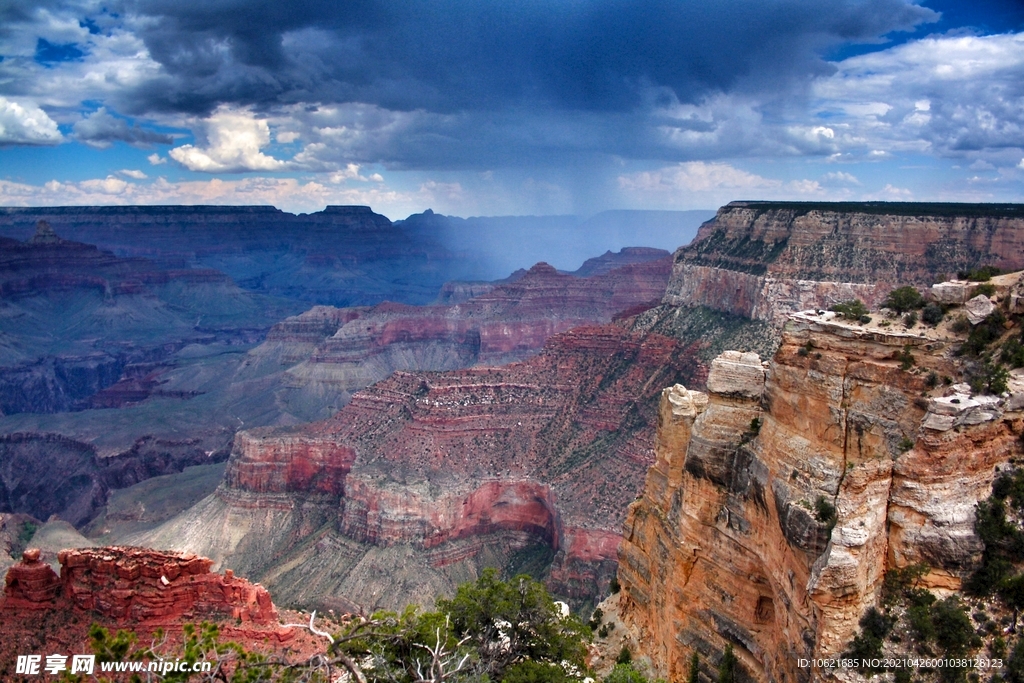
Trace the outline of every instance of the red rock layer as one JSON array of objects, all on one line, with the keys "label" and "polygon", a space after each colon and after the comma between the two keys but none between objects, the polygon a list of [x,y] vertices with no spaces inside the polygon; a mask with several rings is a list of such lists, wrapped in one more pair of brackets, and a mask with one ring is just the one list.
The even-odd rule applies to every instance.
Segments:
[{"label": "red rock layer", "polygon": [[[592,595],[609,578],[624,508],[635,496],[652,453],[657,387],[683,377],[699,382],[700,370],[691,350],[662,335],[628,332],[623,326],[588,326],[554,336],[540,355],[519,364],[442,373],[399,373],[355,395],[351,403],[330,420],[287,431],[255,430],[238,434],[221,495],[235,502],[248,498],[254,507],[284,494],[313,493],[336,499],[338,530],[352,540],[375,545],[411,544],[440,564],[453,561],[444,554],[451,544],[501,531],[523,533],[550,546],[557,556],[552,578],[566,592]],[[479,551],[461,542],[458,553]]]},{"label": "red rock layer", "polygon": [[518,280],[494,287],[481,288],[482,293],[469,300],[449,306],[411,306],[387,302],[370,308],[336,309],[318,307],[276,325],[267,337],[268,347],[286,346],[281,362],[293,362],[308,357],[310,366],[301,374],[313,376],[334,372],[350,392],[384,377],[395,369],[453,369],[480,363],[505,362],[535,354],[551,336],[581,325],[608,322],[619,311],[653,305],[662,297],[671,269],[671,260],[667,257],[630,264],[585,278],[560,273],[546,263],[537,264]]},{"label": "red rock layer", "polygon": [[197,556],[128,547],[103,547],[60,551],[58,558],[61,566],[60,578],[47,564],[40,561],[39,549],[26,550],[21,562],[11,567],[7,573],[4,599],[0,613],[22,610],[42,610],[72,607],[97,614],[120,623],[183,623],[189,620],[228,617],[244,623],[268,624],[277,622],[277,612],[268,593],[263,587],[234,576],[230,570],[223,575],[210,572],[211,560]]}]

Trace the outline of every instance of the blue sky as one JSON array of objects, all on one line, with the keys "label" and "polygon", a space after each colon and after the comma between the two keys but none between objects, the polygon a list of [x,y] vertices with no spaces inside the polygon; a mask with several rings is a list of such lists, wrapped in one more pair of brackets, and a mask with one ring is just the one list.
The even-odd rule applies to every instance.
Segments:
[{"label": "blue sky", "polygon": [[315,211],[327,204],[364,203],[394,219],[429,208],[453,215],[593,213],[607,209],[712,209],[732,199],[1024,201],[1024,4],[1018,1],[796,0],[371,0],[278,2],[274,0],[8,0],[0,8],[0,205],[199,203],[272,204],[289,211]]}]

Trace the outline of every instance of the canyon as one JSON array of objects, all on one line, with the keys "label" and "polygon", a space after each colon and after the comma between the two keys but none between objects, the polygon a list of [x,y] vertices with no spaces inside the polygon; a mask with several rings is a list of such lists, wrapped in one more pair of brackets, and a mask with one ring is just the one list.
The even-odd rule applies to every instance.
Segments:
[{"label": "canyon", "polygon": [[[772,355],[783,339],[779,316],[798,305],[825,306],[868,291],[877,302],[893,287],[880,277],[867,282],[880,263],[913,263],[917,253],[900,252],[904,238],[944,240],[949,254],[961,253],[965,269],[987,262],[1014,263],[1021,219],[1001,217],[981,232],[997,235],[984,249],[974,244],[974,228],[947,235],[907,205],[887,214],[870,205],[863,214],[784,205],[742,203],[722,207],[717,218],[701,227],[701,238],[676,252],[674,270],[660,305],[622,315],[608,328],[583,327],[552,337],[539,356],[502,368],[437,373],[399,372],[358,394],[335,416],[314,425],[241,432],[235,442],[224,483],[215,494],[175,520],[129,541],[203,553],[265,582],[285,600],[310,605],[316,594],[366,609],[432,600],[491,561],[510,570],[526,565],[545,578],[552,590],[579,605],[589,604],[605,590],[613,561],[612,546],[626,506],[641,489],[646,466],[654,462],[654,397],[663,378],[675,374],[685,385],[701,387],[723,345]],[[766,271],[781,274],[749,296],[734,280],[748,276],[751,240],[770,244],[766,254],[756,254]],[[661,363],[672,357],[668,371],[658,372],[633,350],[663,348]],[[940,272],[935,263],[909,274],[920,281]],[[874,233],[854,240],[851,225],[870,224]],[[811,262],[834,281],[795,279],[812,275]],[[708,463],[709,477],[728,478],[721,464]],[[773,299],[784,287],[797,287],[800,297]],[[358,318],[330,322],[328,330],[338,324],[359,329]],[[775,302],[774,313],[757,317],[765,302]],[[797,527],[806,520],[798,510],[788,513]],[[859,269],[846,257],[852,252],[867,265]],[[552,276],[551,270],[537,269],[529,277]],[[385,578],[373,579],[388,565],[396,565]],[[320,325],[313,314],[301,324]],[[586,500],[585,514],[574,506]]]},{"label": "canyon", "polygon": [[[119,389],[94,394],[97,405],[155,387],[197,395],[147,397],[134,408],[159,411],[172,402],[216,413],[224,426],[218,437],[186,447],[228,459],[223,481],[208,497],[154,528],[131,528],[113,541],[209,556],[214,564],[262,582],[280,604],[350,611],[431,603],[489,566],[534,574],[579,610],[603,597],[618,571],[622,619],[640,634],[659,674],[683,678],[691,652],[700,651],[708,677],[730,643],[746,675],[758,680],[805,680],[794,659],[842,652],[877,593],[886,568],[928,562],[928,586],[955,588],[981,552],[973,532],[973,503],[984,496],[1023,426],[1014,394],[997,404],[962,387],[969,373],[953,353],[964,340],[946,321],[936,329],[905,326],[873,311],[869,324],[846,321],[823,309],[857,297],[876,310],[892,288],[912,283],[922,289],[959,271],[993,264],[1010,271],[1024,268],[1024,219],[1013,205],[821,204],[734,201],[701,227],[697,239],[667,259],[638,251],[609,254],[569,275],[543,263],[496,283],[458,278],[437,289],[431,305],[376,301],[364,306],[321,306],[277,320],[262,343],[243,350],[223,372],[234,393],[202,392],[203,363],[118,379]],[[86,481],[133,483],[149,455]],[[934,294],[951,306],[965,305],[977,286],[961,282]],[[9,416],[5,425],[42,425],[40,418]],[[247,412],[217,412],[225,395]],[[1013,309],[1013,292],[999,290],[998,305]],[[932,373],[952,384],[928,385]],[[189,430],[184,416],[174,430]]]},{"label": "canyon", "polygon": [[657,393],[665,382],[700,380],[700,369],[690,349],[663,335],[634,332],[622,324],[584,327],[553,336],[538,355],[520,363],[440,373],[400,372],[354,395],[352,401],[329,420],[301,427],[244,431],[237,436],[223,484],[213,495],[155,530],[127,539],[130,543],[198,552],[266,584],[282,602],[311,606],[336,604],[366,610],[418,602],[425,604],[475,576],[482,566],[520,567],[545,574],[556,592],[580,604],[591,600],[607,585],[614,568],[622,514],[650,461]]},{"label": "canyon", "polygon": [[440,294],[445,305],[415,306],[386,302],[373,307],[340,309],[320,306],[273,326],[264,343],[249,353],[244,373],[285,368],[278,397],[293,413],[309,419],[325,419],[348,401],[353,393],[400,370],[453,370],[481,364],[496,365],[524,359],[537,353],[552,335],[585,325],[610,322],[619,313],[649,309],[660,301],[672,267],[668,254],[659,250],[634,248],[588,260],[577,273],[565,274],[542,262],[512,277],[510,282],[470,285],[473,296],[463,299],[455,293],[466,289],[453,282]]}]

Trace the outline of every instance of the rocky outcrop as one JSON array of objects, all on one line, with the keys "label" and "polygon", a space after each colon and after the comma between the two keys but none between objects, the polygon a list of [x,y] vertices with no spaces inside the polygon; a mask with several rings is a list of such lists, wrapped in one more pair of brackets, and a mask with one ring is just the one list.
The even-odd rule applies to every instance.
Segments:
[{"label": "rocky outcrop", "polygon": [[731,202],[701,228],[694,242],[676,252],[673,274],[664,302],[684,306],[702,305],[719,310],[781,325],[789,313],[812,308],[827,308],[836,302],[858,298],[874,308],[895,287],[906,285],[927,286],[956,272],[990,264],[1008,270],[1024,269],[1024,219],[1017,205],[925,204],[873,202],[857,203]]},{"label": "rocky outcrop", "polygon": [[692,351],[661,335],[631,332],[623,326],[588,326],[553,336],[540,354],[522,363],[441,373],[398,373],[358,394],[333,419],[289,430],[255,430],[239,433],[222,488],[213,496],[152,533],[131,541],[201,553],[267,583],[281,601],[321,605],[342,597],[366,609],[430,601],[472,577],[483,565],[530,569],[547,576],[551,588],[578,603],[592,600],[607,584],[614,566],[618,532],[626,504],[633,499],[652,456],[657,387],[673,378],[702,379]]},{"label": "rocky outcrop", "polygon": [[661,674],[675,680],[685,677],[692,651],[714,666],[730,642],[747,674],[758,680],[809,680],[812,670],[796,666],[799,658],[838,656],[850,641],[865,609],[876,602],[886,568],[924,561],[932,568],[924,584],[953,589],[979,559],[982,547],[973,530],[975,502],[987,496],[998,467],[1021,449],[1016,436],[1024,425],[1022,413],[1009,410],[1011,398],[971,396],[967,385],[929,389],[928,375],[958,377],[962,369],[953,351],[959,341],[945,329],[908,331],[878,320],[868,325],[848,324],[833,314],[811,311],[790,316],[779,349],[763,370],[753,357],[730,354],[713,363],[705,394],[677,386],[664,390],[660,411],[655,464],[649,471],[642,497],[630,507],[619,552],[623,618],[640,632]]},{"label": "rocky outcrop", "polygon": [[122,624],[178,624],[197,619],[230,618],[242,623],[268,624],[277,622],[278,615],[269,594],[264,588],[237,577],[229,570],[223,574],[210,573],[211,560],[195,556],[128,547],[104,547],[64,550],[59,553],[60,577],[42,560],[38,549],[25,550],[22,560],[9,569],[5,581],[4,601],[0,606],[0,613],[16,613],[22,610],[48,610],[73,608],[95,614]]}]

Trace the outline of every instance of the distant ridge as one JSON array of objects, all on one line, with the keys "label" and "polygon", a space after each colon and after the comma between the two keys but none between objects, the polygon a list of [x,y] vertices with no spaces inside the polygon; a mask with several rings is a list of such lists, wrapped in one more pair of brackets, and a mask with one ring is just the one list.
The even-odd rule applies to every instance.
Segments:
[{"label": "distant ridge", "polygon": [[800,214],[816,211],[859,213],[883,215],[946,217],[952,216],[975,217],[1024,217],[1024,204],[1014,203],[966,203],[944,202],[892,202],[878,201],[856,202],[819,202],[742,200],[731,202],[723,208],[738,207],[772,210],[792,210]]}]

